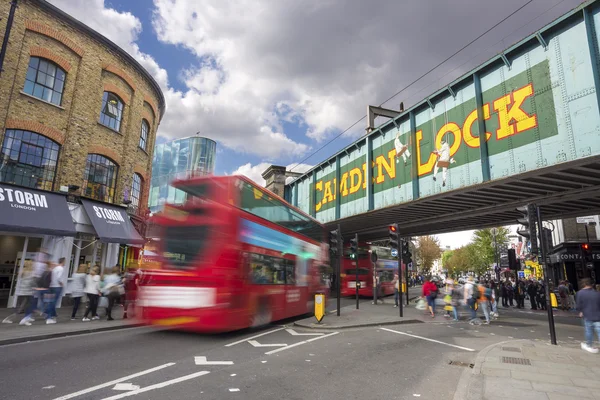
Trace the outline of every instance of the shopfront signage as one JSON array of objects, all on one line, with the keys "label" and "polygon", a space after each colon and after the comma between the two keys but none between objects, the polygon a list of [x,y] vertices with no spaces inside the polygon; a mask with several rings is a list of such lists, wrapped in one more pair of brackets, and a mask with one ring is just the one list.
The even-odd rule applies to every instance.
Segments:
[{"label": "shopfront signage", "polygon": [[56,193],[4,184],[0,184],[0,227],[0,231],[46,234],[57,236],[74,236],[76,232],[70,212],[64,195]]},{"label": "shopfront signage", "polygon": [[135,245],[139,245],[144,244],[144,241],[133,225],[126,212],[125,208],[114,205],[94,201],[86,199],[82,199],[83,206],[90,219],[98,237],[102,242],[109,243],[115,243]]}]

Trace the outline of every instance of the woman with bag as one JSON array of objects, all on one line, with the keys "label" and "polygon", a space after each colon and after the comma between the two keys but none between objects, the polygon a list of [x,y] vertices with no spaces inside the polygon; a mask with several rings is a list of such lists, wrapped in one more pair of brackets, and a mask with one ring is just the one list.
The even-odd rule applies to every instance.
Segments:
[{"label": "woman with bag", "polygon": [[100,282],[99,271],[98,267],[93,267],[90,272],[86,277],[86,281],[84,291],[88,298],[89,302],[83,320],[82,318],[83,323],[91,320],[87,317],[91,313],[93,320],[98,320],[97,310],[100,292]]},{"label": "woman with bag", "polygon": [[103,293],[108,299],[108,306],[106,309],[107,316],[107,320],[110,321],[115,320],[112,317],[112,309],[116,301],[124,292],[122,277],[119,275],[120,271],[120,267],[113,267],[111,274],[104,276],[104,282]]}]

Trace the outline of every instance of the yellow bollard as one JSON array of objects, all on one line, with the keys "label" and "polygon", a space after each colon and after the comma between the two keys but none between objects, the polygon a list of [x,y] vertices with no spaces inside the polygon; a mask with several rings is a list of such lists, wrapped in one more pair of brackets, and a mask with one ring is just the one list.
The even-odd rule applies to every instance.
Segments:
[{"label": "yellow bollard", "polygon": [[551,307],[554,308],[558,308],[558,304],[557,299],[555,293],[551,292],[553,293],[550,293],[551,301]]},{"label": "yellow bollard", "polygon": [[323,294],[315,294],[315,309],[314,313],[318,323],[320,323],[323,318],[325,314],[325,306],[326,304],[325,299],[325,295]]}]

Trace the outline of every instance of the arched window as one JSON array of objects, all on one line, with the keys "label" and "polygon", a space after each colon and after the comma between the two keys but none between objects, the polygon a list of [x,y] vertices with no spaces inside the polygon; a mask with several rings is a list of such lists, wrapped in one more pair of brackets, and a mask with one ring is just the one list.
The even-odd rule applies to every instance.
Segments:
[{"label": "arched window", "polygon": [[28,131],[16,130],[7,129],[5,134],[0,153],[0,181],[35,188],[47,190],[53,190],[55,176],[60,148],[59,144],[46,137],[36,133]]},{"label": "arched window", "polygon": [[30,59],[23,91],[28,94],[56,105],[61,105],[62,97],[66,75],[65,71],[53,62],[48,60],[36,57],[30,57]]},{"label": "arched window", "polygon": [[103,95],[102,107],[100,117],[100,123],[116,131],[119,131],[122,118],[123,107],[123,103],[121,99],[115,94],[111,92],[104,92]]},{"label": "arched window", "polygon": [[141,198],[142,188],[142,184],[143,180],[140,174],[134,173],[133,175],[131,195],[131,204],[136,207],[139,207]]},{"label": "arched window", "polygon": [[118,167],[113,161],[99,154],[88,154],[85,170],[83,186],[84,196],[106,202],[112,203],[114,200],[117,179]]},{"label": "arched window", "polygon": [[140,136],[139,147],[144,150],[146,150],[148,140],[148,136],[150,129],[149,123],[144,119],[142,121],[141,128],[141,132]]}]

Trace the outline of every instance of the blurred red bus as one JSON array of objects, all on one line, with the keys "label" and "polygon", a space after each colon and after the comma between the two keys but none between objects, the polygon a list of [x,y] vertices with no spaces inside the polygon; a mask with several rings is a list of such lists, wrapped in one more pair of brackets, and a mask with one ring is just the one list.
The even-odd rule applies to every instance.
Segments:
[{"label": "blurred red bus", "polygon": [[[381,288],[380,294],[386,296],[394,293],[394,286],[392,283],[394,275],[398,270],[397,260],[393,259],[389,248],[371,245],[367,243],[359,243],[358,254],[358,283],[360,281],[359,296],[373,297],[373,264],[371,260],[372,254],[377,254],[376,270],[380,280]],[[356,296],[356,261],[350,257],[350,252],[349,248],[345,248],[341,274],[341,292],[342,296]],[[402,264],[403,275],[405,272],[405,265]]]},{"label": "blurred red bus", "polygon": [[139,292],[139,315],[149,324],[200,332],[222,332],[263,325],[273,321],[304,314],[314,309],[314,294],[325,290],[319,270],[327,263],[328,253],[323,245],[324,227],[317,221],[245,177],[237,176],[201,177],[173,182],[174,187],[188,194],[188,200],[181,206],[166,205],[163,212],[151,217],[154,234],[152,259],[160,265],[159,269],[144,270]]}]

